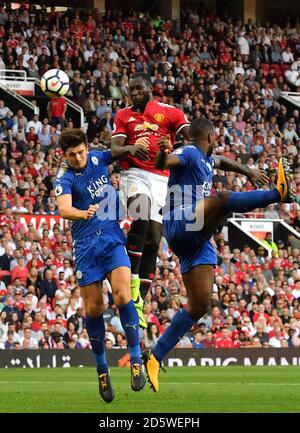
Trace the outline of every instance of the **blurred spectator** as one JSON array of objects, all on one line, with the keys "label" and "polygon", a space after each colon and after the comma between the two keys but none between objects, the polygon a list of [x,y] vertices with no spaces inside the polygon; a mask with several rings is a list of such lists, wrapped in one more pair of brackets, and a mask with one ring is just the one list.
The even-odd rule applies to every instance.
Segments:
[{"label": "blurred spectator", "polygon": [[11,274],[12,278],[12,282],[15,282],[16,278],[19,278],[20,282],[22,285],[26,286],[27,280],[27,278],[29,274],[28,268],[26,267],[24,258],[22,257],[21,256],[18,260],[18,265],[14,267],[14,268]]},{"label": "blurred spectator", "polygon": [[62,97],[58,97],[60,98],[50,98],[47,109],[48,113],[48,117],[51,124],[55,126],[60,123],[62,129],[64,127],[65,117],[67,106],[66,100]]},{"label": "blurred spectator", "polygon": [[11,111],[6,105],[5,107],[5,103],[1,98],[0,103],[0,120],[5,119],[9,111]]},{"label": "blurred spectator", "polygon": [[194,335],[192,342],[192,344],[193,348],[198,349],[204,348],[203,337],[203,336],[200,332],[196,332]]},{"label": "blurred spectator", "polygon": [[272,233],[266,233],[265,239],[264,239],[263,243],[274,252],[276,257],[277,257],[278,253],[278,247],[274,241],[272,239]]},{"label": "blurred spectator", "polygon": [[41,280],[40,285],[40,297],[46,295],[47,299],[47,301],[51,304],[57,290],[57,284],[53,276],[53,271],[50,269],[46,269],[45,272],[44,279]]},{"label": "blurred spectator", "polygon": [[34,337],[32,335],[32,330],[29,328],[25,328],[23,337],[22,337],[20,342],[24,350],[25,349],[37,349],[38,347],[38,343]]},{"label": "blurred spectator", "polygon": [[159,336],[159,332],[156,324],[155,323],[149,322],[146,330],[144,334],[144,344],[146,348],[150,348],[154,347],[157,341]]},{"label": "blurred spectator", "polygon": [[59,286],[55,293],[55,304],[61,306],[64,312],[66,312],[71,296],[71,292],[69,288],[67,286],[65,281],[60,281]]},{"label": "blurred spectator", "polygon": [[216,348],[231,348],[233,347],[233,343],[231,338],[230,337],[230,333],[227,328],[223,328],[221,332],[221,334],[219,338],[216,338],[215,345]]},{"label": "blurred spectator", "polygon": [[35,116],[34,114],[32,120],[29,121],[26,128],[26,132],[30,132],[29,131],[32,126],[34,129],[35,134],[37,134],[37,135],[41,132],[42,126],[42,124],[39,119],[39,116],[36,114]]}]

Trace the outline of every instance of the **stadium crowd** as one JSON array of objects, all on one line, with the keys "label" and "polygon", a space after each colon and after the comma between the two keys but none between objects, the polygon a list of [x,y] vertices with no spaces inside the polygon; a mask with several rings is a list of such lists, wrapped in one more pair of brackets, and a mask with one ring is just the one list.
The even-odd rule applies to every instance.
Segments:
[{"label": "stadium crowd", "polygon": [[[44,6],[38,11],[32,5],[16,10],[0,7],[0,65],[2,69],[26,70],[28,76],[39,78],[47,69],[59,67],[67,72],[71,82],[68,96],[84,109],[87,121],[87,136],[91,149],[109,149],[114,116],[119,109],[130,104],[128,80],[134,72],[145,72],[151,76],[154,97],[165,103],[181,108],[189,119],[205,117],[214,122],[218,142],[217,153],[266,170],[270,178],[270,186],[274,184],[278,159],[286,155],[294,171],[293,186],[300,197],[300,110],[289,111],[280,98],[283,91],[297,90],[297,78],[300,72],[300,23],[286,22],[282,25],[263,25],[204,14],[200,11],[183,10],[181,22],[164,20],[159,16],[131,11],[126,15],[119,11],[108,11],[102,16],[97,10],[84,15],[76,11],[56,12],[54,6],[49,13]],[[46,222],[36,228],[33,222],[27,224],[22,216],[30,214],[58,216],[53,183],[60,161],[59,136],[63,127],[72,127],[72,120],[65,118],[63,111],[57,116],[26,118],[21,109],[15,110],[0,99],[0,349],[44,348],[83,348],[91,347],[85,327],[85,314],[73,266],[71,229],[67,226],[63,231],[58,222],[52,226]],[[177,347],[300,347],[300,240],[291,235],[286,243],[272,243],[272,257],[268,257],[263,247],[255,251],[246,245],[241,249],[231,250],[221,226],[214,238],[218,256],[212,299],[212,310],[178,343]],[[163,239],[157,260],[157,268],[152,287],[145,298],[145,314],[149,326],[141,335],[144,346],[151,347],[164,331],[179,308],[186,304],[187,298],[177,259]],[[126,348],[123,329],[106,280],[104,287],[106,348]],[[299,203],[278,205],[256,210],[263,218],[282,218],[300,232]],[[242,175],[225,174],[219,170],[215,172],[213,194],[224,190],[245,191],[254,188]],[[110,178],[117,190],[119,185],[119,166],[113,164]],[[130,220],[122,223],[125,231],[129,229]],[[183,142],[178,136],[177,146]]]}]

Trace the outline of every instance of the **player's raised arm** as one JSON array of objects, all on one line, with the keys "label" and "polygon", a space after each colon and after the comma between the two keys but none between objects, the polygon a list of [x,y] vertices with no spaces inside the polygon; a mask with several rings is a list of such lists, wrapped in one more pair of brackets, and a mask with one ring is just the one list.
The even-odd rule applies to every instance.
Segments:
[{"label": "player's raised arm", "polygon": [[72,196],[69,194],[65,194],[58,197],[57,198],[58,209],[59,211],[60,216],[66,219],[75,221],[78,220],[87,220],[91,219],[94,215],[97,209],[97,205],[90,205],[88,209],[86,210],[81,210],[76,208],[72,206]]},{"label": "player's raised arm", "polygon": [[225,157],[214,155],[215,165],[216,168],[226,171],[230,171],[242,174],[248,177],[255,186],[257,182],[265,184],[269,183],[269,179],[265,171],[260,169],[252,169],[247,166]]}]

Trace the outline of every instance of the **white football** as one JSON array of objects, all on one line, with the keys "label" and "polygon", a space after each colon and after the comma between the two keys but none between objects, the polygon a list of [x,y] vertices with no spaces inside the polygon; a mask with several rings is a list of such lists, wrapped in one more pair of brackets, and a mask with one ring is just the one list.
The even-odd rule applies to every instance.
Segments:
[{"label": "white football", "polygon": [[51,98],[60,97],[64,96],[67,92],[70,84],[68,75],[63,71],[59,69],[52,69],[45,72],[41,78],[40,85],[42,90],[47,96]]}]

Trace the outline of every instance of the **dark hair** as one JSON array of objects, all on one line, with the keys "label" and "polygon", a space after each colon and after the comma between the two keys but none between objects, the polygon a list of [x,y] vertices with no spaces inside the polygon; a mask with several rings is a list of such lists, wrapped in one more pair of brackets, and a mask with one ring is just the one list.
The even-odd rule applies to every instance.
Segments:
[{"label": "dark hair", "polygon": [[84,132],[80,129],[70,128],[65,128],[61,134],[60,139],[60,144],[62,151],[63,149],[64,154],[69,148],[78,146],[83,143],[86,144],[87,142],[86,136]]},{"label": "dark hair", "polygon": [[151,333],[151,328],[154,324],[156,326],[157,330],[155,334],[156,337],[159,337],[159,332],[158,328],[156,324],[152,322],[148,322],[147,329],[147,336],[149,340],[152,340],[153,336],[152,331]]},{"label": "dark hair", "polygon": [[214,126],[212,122],[206,119],[194,119],[191,123],[189,133],[189,138],[192,142],[199,138],[202,139],[207,139],[208,135],[214,131]]}]

